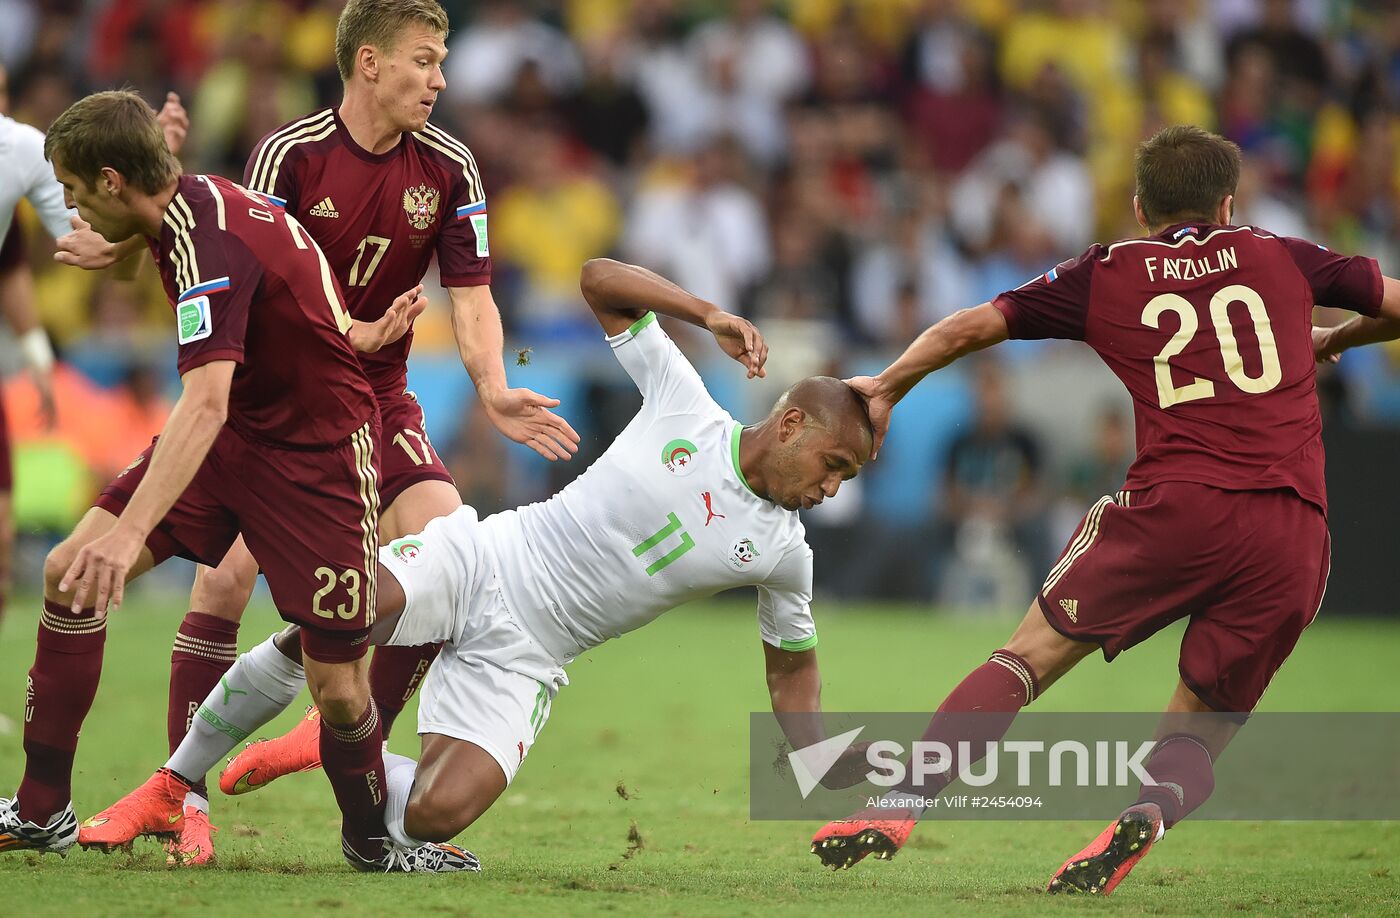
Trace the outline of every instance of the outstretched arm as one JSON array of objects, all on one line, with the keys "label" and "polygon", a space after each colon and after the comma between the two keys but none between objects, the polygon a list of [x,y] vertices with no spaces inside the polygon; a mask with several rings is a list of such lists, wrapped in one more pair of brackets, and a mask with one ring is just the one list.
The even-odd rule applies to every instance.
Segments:
[{"label": "outstretched arm", "polygon": [[1400,280],[1383,276],[1383,297],[1379,314],[1374,317],[1357,316],[1339,325],[1329,328],[1313,328],[1314,351],[1318,362],[1335,362],[1342,352],[1354,347],[1400,339]]},{"label": "outstretched arm", "polygon": [[607,335],[612,336],[625,331],[648,311],[682,320],[710,331],[724,351],[747,368],[749,378],[766,376],[765,365],[768,349],[760,333],[750,322],[696,296],[670,281],[644,268],[603,258],[595,258],[585,263],[581,275],[581,291]]},{"label": "outstretched arm", "polygon": [[448,288],[452,306],[452,326],[461,359],[475,385],[483,407],[494,426],[504,435],[515,442],[525,444],[548,460],[569,459],[577,450],[580,437],[567,421],[547,409],[559,406],[559,401],[524,388],[508,389],[502,355],[504,341],[501,317],[488,285]]},{"label": "outstretched arm", "polygon": [[1006,319],[998,309],[989,302],[975,307],[958,311],[924,331],[897,360],[876,377],[857,377],[847,381],[866,399],[874,431],[873,459],[877,455],[889,426],[890,410],[925,376],[950,364],[962,357],[1006,340],[1009,334]]},{"label": "outstretched arm", "polygon": [[[792,749],[799,750],[827,739],[821,715],[820,697],[821,683],[815,649],[796,652],[782,650],[764,642],[763,647],[772,709]],[[866,768],[865,743],[849,746],[834,765],[820,779],[823,786],[832,789],[852,786],[862,780]]]}]

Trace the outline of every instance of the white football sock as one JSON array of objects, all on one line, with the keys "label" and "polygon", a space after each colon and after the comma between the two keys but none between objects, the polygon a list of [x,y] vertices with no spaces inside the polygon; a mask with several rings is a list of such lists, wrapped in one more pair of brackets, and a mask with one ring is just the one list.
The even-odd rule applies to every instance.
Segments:
[{"label": "white football sock", "polygon": [[415,780],[417,762],[405,756],[384,752],[384,761],[388,791],[385,815],[385,821],[390,836],[397,844],[410,848],[421,847],[425,842],[415,839],[407,834],[404,828],[406,810]]},{"label": "white football sock", "polygon": [[294,702],[306,680],[303,667],[289,659],[277,649],[271,637],[240,656],[195,712],[189,732],[165,765],[187,780],[196,781],[202,778],[254,730],[266,724]]}]

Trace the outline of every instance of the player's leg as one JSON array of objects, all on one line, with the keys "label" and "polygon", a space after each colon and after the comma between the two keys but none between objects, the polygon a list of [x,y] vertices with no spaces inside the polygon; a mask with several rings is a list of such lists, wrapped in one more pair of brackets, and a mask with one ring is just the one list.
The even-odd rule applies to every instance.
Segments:
[{"label": "player's leg", "polygon": [[962,680],[942,702],[920,740],[943,743],[951,750],[966,742],[973,756],[940,773],[915,779],[913,768],[905,782],[888,795],[890,804],[875,814],[859,814],[854,818],[827,823],[813,838],[812,851],[827,865],[837,869],[849,867],[868,854],[887,860],[901,848],[922,812],[922,807],[912,807],[896,798],[933,799],[957,778],[960,771],[979,762],[987,743],[1002,740],[1017,714],[1084,658],[1099,648],[1097,644],[1073,640],[1050,626],[1038,602],[1033,604],[1008,642]]},{"label": "player's leg", "polygon": [[1156,783],[1140,786],[1139,799],[1083,849],[1066,860],[1048,883],[1048,893],[1075,892],[1109,895],[1171,826],[1204,803],[1214,789],[1213,764],[1243,723],[1241,719],[1216,711],[1180,680],[1155,733],[1156,746],[1143,767]]},{"label": "player's leg", "polygon": [[[455,628],[454,619],[472,591],[472,574],[481,567],[473,544],[478,521],[472,509],[460,506],[456,512],[432,520],[410,540],[392,542],[380,551],[376,592],[376,614],[371,637],[376,657],[386,650],[436,647],[459,631],[476,634],[480,628]],[[227,795],[254,791],[283,776],[316,768],[319,764],[321,714],[314,706],[291,731],[274,739],[257,741],[238,753],[220,773],[220,787]],[[412,612],[399,616],[409,602],[409,592],[413,597]],[[217,761],[217,755],[203,759]]]},{"label": "player's leg", "polygon": [[[172,649],[167,718],[169,752],[173,754],[191,727],[200,702],[215,688],[237,657],[237,637],[240,620],[256,584],[258,567],[240,537],[216,568],[198,564],[187,614],[180,624]],[[168,859],[190,867],[212,863],[214,856],[208,792],[204,772],[186,776],[191,786],[185,802],[185,820],[179,837],[167,843]]]},{"label": "player's leg", "polygon": [[[223,558],[237,537],[236,521],[222,503],[230,466],[241,469],[234,451],[236,435],[224,428],[192,481],[146,542],[157,562],[174,554],[209,561]],[[161,768],[141,786],[86,821],[80,827],[78,842],[85,847],[106,850],[117,847],[128,847],[140,835],[175,838],[185,831],[186,801],[191,791],[187,782]],[[150,464],[151,446],[102,493],[97,506],[118,513],[134,493]]]},{"label": "player's leg", "polygon": [[425,733],[422,738],[421,760],[417,762],[402,756],[393,756],[389,761],[389,805],[387,823],[395,840],[410,847],[427,841],[446,842],[458,835],[489,809],[507,787],[507,778],[496,758],[478,744],[435,733]]},{"label": "player's leg", "polygon": [[12,493],[8,488],[0,492],[0,622],[4,621],[4,615],[12,587],[12,566],[15,537],[15,527],[13,515]]},{"label": "player's leg", "polygon": [[[1191,495],[1177,495],[1161,487],[1099,500],[1085,517],[1049,574],[1023,622],[1004,647],[962,681],[942,704],[922,738],[946,743],[971,742],[971,750],[984,750],[986,742],[1002,739],[1017,713],[1088,654],[1101,647],[1108,659],[1192,610],[1203,585],[1190,575],[1210,558],[1197,542],[1177,536],[1182,526],[1190,524]],[[864,815],[828,824],[815,836],[813,850],[829,867],[846,867],[871,853],[889,857],[903,844],[920,812],[910,809],[906,818],[876,820]],[[957,778],[955,770],[929,776],[921,786],[899,788],[894,794],[930,798]],[[893,801],[879,812],[886,814],[902,809]],[[1156,558],[1160,566],[1143,564],[1143,557]],[[973,762],[957,762],[962,769]]]},{"label": "player's leg", "polygon": [[[417,690],[441,648],[441,643],[411,646],[384,645],[376,647],[371,661],[370,676],[371,692],[379,708],[386,738],[398,715]],[[450,514],[463,505],[454,483],[437,479],[426,479],[413,484],[395,496],[381,517],[382,541],[386,544],[397,538],[421,533],[431,520]]]},{"label": "player's leg", "polygon": [[[411,392],[379,396],[382,430],[380,455],[381,544],[422,532],[431,520],[451,514],[462,505],[460,494],[426,434],[424,414]],[[370,672],[371,691],[380,712],[384,735],[388,736],[396,718],[418,688],[441,647],[441,643],[412,646],[378,646],[372,656]]]},{"label": "player's leg", "polygon": [[[240,743],[291,705],[306,682],[299,626],[291,625],[241,655],[199,706],[190,730],[164,766],[179,775],[208,773]],[[259,740],[238,753],[220,775],[220,789],[227,795],[240,795],[259,789],[282,775],[320,768],[320,713],[313,705],[305,718],[289,733],[272,740]],[[404,591],[389,570],[380,564],[376,592],[376,619],[369,642],[378,646],[389,640],[405,601]]]},{"label": "player's leg", "polygon": [[1219,551],[1220,583],[1210,604],[1193,617],[1182,640],[1179,664],[1181,677],[1156,732],[1156,746],[1143,767],[1156,783],[1140,787],[1139,799],[1082,852],[1068,859],[1050,882],[1049,890],[1110,894],[1161,835],[1207,801],[1216,787],[1212,766],[1242,725],[1322,603],[1330,561],[1330,541],[1321,511],[1287,491],[1241,492],[1215,502],[1222,519],[1198,519],[1198,532],[1205,542],[1212,532],[1224,532],[1229,551]]},{"label": "player's leg", "polygon": [[[423,737],[421,764],[401,756],[388,755],[389,801],[386,823],[398,844],[415,847],[425,841],[447,842],[476,821],[497,799],[515,777],[552,712],[552,699],[562,678],[562,670],[547,665],[537,673],[546,680],[498,665],[492,656],[503,631],[487,635],[479,648],[449,644],[424,685],[419,710],[419,730]],[[489,609],[480,619],[486,632],[493,631]]]},{"label": "player's leg", "polygon": [[[172,652],[168,716],[169,751],[173,752],[188,731],[198,705],[217,684],[237,656],[237,635],[240,620],[254,589],[258,572],[257,565],[240,536],[216,568],[198,564],[190,599],[190,609],[178,631]],[[195,775],[193,786],[196,792],[202,793],[203,775]]]},{"label": "player's leg", "polygon": [[[62,852],[77,839],[77,822],[71,807],[71,779],[79,732],[94,700],[102,668],[106,620],[89,607],[76,614],[71,611],[72,593],[61,591],[59,585],[81,548],[112,529],[118,517],[108,510],[97,506],[89,510],[69,537],[52,550],[45,561],[44,608],[39,621],[35,661],[28,675],[23,745],[26,759],[25,773],[14,799],[0,799],[0,850],[32,848]],[[127,579],[131,580],[150,569],[155,561],[152,551],[144,546]]]},{"label": "player's leg", "polygon": [[313,700],[321,713],[320,746],[321,757],[342,814],[342,837],[348,846],[365,859],[377,858],[381,854],[376,840],[384,838],[383,812],[385,779],[382,756],[382,734],[377,709],[370,696],[368,682],[368,658],[362,655],[354,659],[316,659],[336,655],[308,645],[309,632],[303,631],[303,663]]},{"label": "player's leg", "polygon": [[276,450],[247,443],[244,469],[232,497],[247,546],[258,561],[280,614],[286,621],[300,625],[303,658],[308,684],[321,712],[320,749],[322,763],[342,812],[342,843],[347,859],[357,867],[378,864],[390,846],[383,823],[384,783],[381,722],[369,691],[367,650],[374,617],[377,576],[379,505],[376,465],[378,418],[373,418],[337,447],[315,451]]}]

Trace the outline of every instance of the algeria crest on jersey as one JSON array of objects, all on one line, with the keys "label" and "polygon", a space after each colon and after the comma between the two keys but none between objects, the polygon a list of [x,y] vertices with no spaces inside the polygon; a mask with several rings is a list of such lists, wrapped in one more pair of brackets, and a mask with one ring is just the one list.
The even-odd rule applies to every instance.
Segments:
[{"label": "algeria crest on jersey", "polygon": [[729,563],[737,570],[742,570],[761,555],[751,539],[740,539],[734,546],[729,557]]},{"label": "algeria crest on jersey", "polygon": [[683,477],[687,475],[693,470],[695,460],[696,446],[691,442],[684,439],[674,439],[666,444],[662,452],[661,460],[665,468],[674,475]]},{"label": "algeria crest on jersey", "polygon": [[431,226],[439,209],[440,201],[440,191],[425,184],[421,184],[415,188],[405,188],[403,199],[403,207],[413,228],[419,230],[426,230]]},{"label": "algeria crest on jersey", "polygon": [[390,549],[393,556],[410,566],[416,566],[420,559],[423,549],[423,542],[412,538],[402,538],[391,543]]}]

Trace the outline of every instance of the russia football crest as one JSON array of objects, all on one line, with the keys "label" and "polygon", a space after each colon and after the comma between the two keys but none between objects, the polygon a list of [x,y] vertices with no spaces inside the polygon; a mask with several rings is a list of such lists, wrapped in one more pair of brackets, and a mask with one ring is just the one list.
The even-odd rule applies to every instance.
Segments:
[{"label": "russia football crest", "polygon": [[418,230],[426,230],[431,226],[439,209],[440,195],[438,190],[421,183],[418,187],[404,189],[403,206],[412,227]]}]

